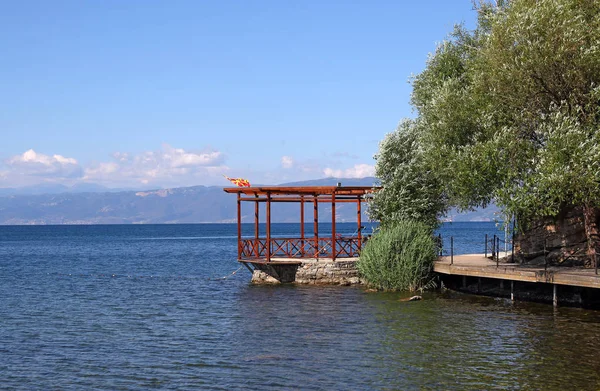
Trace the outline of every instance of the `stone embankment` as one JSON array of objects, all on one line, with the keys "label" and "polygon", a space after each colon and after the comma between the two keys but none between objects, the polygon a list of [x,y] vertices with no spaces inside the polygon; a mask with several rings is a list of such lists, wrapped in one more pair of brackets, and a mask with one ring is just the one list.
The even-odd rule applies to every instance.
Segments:
[{"label": "stone embankment", "polygon": [[593,265],[586,252],[588,246],[582,208],[572,208],[565,211],[556,218],[547,218],[532,222],[525,230],[517,235],[515,239],[515,252],[517,260],[521,263],[533,265],[569,266],[586,267],[592,267]]},{"label": "stone embankment", "polygon": [[300,264],[254,264],[255,269],[252,278],[252,283],[259,284],[269,284],[290,283],[303,284],[326,285],[355,285],[364,284],[364,281],[360,279],[356,265],[357,260],[342,260],[320,259],[318,260],[305,260]]}]

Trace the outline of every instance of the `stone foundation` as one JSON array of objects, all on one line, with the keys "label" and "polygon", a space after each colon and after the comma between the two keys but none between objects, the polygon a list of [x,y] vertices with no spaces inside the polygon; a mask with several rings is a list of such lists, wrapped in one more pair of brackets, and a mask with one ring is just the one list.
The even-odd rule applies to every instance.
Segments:
[{"label": "stone foundation", "polygon": [[356,285],[365,283],[359,277],[356,265],[357,260],[321,260],[304,260],[302,264],[292,264],[288,265],[282,264],[271,265],[265,264],[254,264],[254,270],[251,282],[255,284],[270,284],[289,283],[304,284],[327,285]]}]

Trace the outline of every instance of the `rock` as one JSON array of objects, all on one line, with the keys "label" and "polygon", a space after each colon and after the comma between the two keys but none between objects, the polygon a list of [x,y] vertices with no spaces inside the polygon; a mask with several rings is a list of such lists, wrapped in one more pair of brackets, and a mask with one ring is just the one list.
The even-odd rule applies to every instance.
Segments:
[{"label": "rock", "polygon": [[409,298],[405,298],[398,300],[402,302],[417,301],[422,300],[422,296],[417,295]]}]

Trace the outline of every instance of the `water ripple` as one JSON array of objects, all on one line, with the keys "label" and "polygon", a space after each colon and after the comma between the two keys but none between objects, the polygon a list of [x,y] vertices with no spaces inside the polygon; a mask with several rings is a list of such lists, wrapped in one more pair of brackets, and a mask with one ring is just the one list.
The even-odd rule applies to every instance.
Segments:
[{"label": "water ripple", "polygon": [[595,356],[600,347],[600,316],[597,312],[521,303],[449,293],[425,295],[423,302],[399,302],[400,293],[366,293],[360,288],[293,286],[250,286],[247,270],[231,276],[239,266],[235,261],[235,239],[146,241],[127,239],[133,237],[196,237],[235,236],[235,226],[199,226],[110,227],[70,231],[74,227],[24,228],[5,234],[12,227],[0,227],[0,372],[3,389],[113,390],[130,389],[271,390],[300,389],[306,390],[571,389],[591,390],[600,388],[600,364]]}]

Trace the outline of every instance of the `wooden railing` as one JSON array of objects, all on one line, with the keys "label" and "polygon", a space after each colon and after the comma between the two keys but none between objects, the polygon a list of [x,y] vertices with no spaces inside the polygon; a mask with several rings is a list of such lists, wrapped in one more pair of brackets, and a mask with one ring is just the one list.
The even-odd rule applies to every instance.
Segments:
[{"label": "wooden railing", "polygon": [[[362,245],[358,237],[345,237],[339,236],[335,238],[335,254],[332,237],[315,239],[313,238],[271,238],[269,244],[265,238],[242,239],[238,244],[240,247],[240,259],[291,258],[350,258],[358,256]],[[270,250],[268,255],[267,249]]]}]

